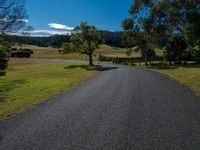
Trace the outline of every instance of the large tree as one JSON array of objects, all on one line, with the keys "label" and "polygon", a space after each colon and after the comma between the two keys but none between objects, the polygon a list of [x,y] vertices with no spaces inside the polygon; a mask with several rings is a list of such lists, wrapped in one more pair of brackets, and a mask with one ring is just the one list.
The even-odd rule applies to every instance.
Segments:
[{"label": "large tree", "polygon": [[1,0],[0,3],[0,32],[1,34],[14,33],[19,31],[20,30],[28,28],[26,26],[28,16],[27,16],[25,7],[24,6],[24,0]]},{"label": "large tree", "polygon": [[[148,52],[151,42],[152,37],[150,35],[150,31],[148,19],[149,15],[149,10],[152,5],[153,0],[134,0],[132,5],[129,11],[130,17],[130,18],[125,19],[122,24],[123,28],[125,31],[123,38],[124,43],[127,43],[127,47],[129,47],[133,45],[137,45],[139,50],[144,54],[144,58],[146,66],[148,63]],[[130,43],[130,42],[134,42],[135,43]]]},{"label": "large tree", "polygon": [[[175,37],[183,37],[189,46],[194,47],[199,47],[200,35],[200,0],[192,0],[188,1],[178,0],[134,0],[130,10],[130,18],[126,19],[123,23],[124,30],[127,32],[132,32],[137,42],[137,44],[145,53],[145,63],[146,61],[147,51],[149,44],[152,45],[162,46],[168,43],[170,44],[171,39]],[[173,50],[173,46],[172,48],[171,50]]]},{"label": "large tree", "polygon": [[9,56],[9,49],[5,43],[4,40],[5,40],[5,36],[6,34],[10,34],[18,32],[20,29],[22,33],[23,29],[24,30],[30,29],[30,27],[26,27],[27,17],[26,11],[24,7],[24,0],[0,0],[0,62],[0,70],[2,70],[6,68]]},{"label": "large tree", "polygon": [[73,34],[71,35],[70,40],[70,44],[68,45],[66,45],[75,51],[79,51],[83,54],[84,54],[88,55],[89,59],[89,64],[92,65],[93,65],[93,52],[98,48],[102,41],[101,39],[101,35],[95,27],[95,26],[88,25],[87,23],[81,23],[80,25],[76,27]]},{"label": "large tree", "polygon": [[[178,45],[182,40],[182,43],[187,42],[187,45],[189,49],[191,49],[192,54],[188,54],[193,56],[193,58],[199,57],[198,53],[196,53],[200,48],[200,1],[198,0],[185,1],[179,0],[174,1],[168,0],[162,0],[152,6],[151,8],[149,20],[152,20],[151,24],[152,30],[156,35],[157,39],[157,41],[161,43],[161,41],[163,38],[167,39],[168,43],[167,50],[165,56],[167,56],[167,59],[171,61],[172,60],[176,60],[176,55],[171,55],[179,52],[179,56],[184,56],[187,52],[185,51],[187,47],[186,48],[184,43],[179,46]],[[181,50],[178,50],[181,45]],[[181,39],[179,40],[177,42],[177,39]]]}]

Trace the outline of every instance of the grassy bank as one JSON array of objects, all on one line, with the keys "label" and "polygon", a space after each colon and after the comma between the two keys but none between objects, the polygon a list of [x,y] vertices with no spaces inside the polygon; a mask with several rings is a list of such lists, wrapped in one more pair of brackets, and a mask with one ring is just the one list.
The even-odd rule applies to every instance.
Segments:
[{"label": "grassy bank", "polygon": [[167,75],[172,78],[178,81],[182,84],[185,85],[191,89],[198,95],[200,96],[200,65],[184,65],[180,66],[174,66],[167,68],[162,68],[164,67],[158,68],[150,68],[161,73]]},{"label": "grassy bank", "polygon": [[41,60],[35,61],[37,60],[21,59],[12,59],[9,64],[9,68],[6,73],[6,75],[1,75],[0,78],[0,120],[8,116],[23,110],[23,109],[38,103],[48,97],[64,91],[68,90],[82,81],[96,74],[96,70],[85,65],[76,63],[70,63],[50,62]]}]

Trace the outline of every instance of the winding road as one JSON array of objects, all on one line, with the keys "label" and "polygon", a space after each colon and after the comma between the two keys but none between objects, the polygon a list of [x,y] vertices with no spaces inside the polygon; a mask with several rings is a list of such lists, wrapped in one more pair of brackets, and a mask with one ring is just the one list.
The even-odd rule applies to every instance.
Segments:
[{"label": "winding road", "polygon": [[70,91],[51,98],[47,101],[42,103],[37,106],[15,116],[0,123],[0,150],[159,150],[200,150],[200,98],[196,96],[187,88],[180,85],[176,82],[160,74],[133,67],[119,66],[111,67],[107,66],[107,68],[96,76],[82,83]]}]

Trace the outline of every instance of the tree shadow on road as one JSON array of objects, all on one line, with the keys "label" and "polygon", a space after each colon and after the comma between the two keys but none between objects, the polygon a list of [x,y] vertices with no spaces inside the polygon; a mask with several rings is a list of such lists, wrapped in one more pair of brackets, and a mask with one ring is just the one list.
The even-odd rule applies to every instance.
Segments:
[{"label": "tree shadow on road", "polygon": [[67,69],[75,69],[79,68],[91,71],[96,71],[94,70],[99,71],[106,71],[114,69],[117,69],[119,67],[112,67],[97,65],[92,66],[86,65],[71,65],[64,68]]}]

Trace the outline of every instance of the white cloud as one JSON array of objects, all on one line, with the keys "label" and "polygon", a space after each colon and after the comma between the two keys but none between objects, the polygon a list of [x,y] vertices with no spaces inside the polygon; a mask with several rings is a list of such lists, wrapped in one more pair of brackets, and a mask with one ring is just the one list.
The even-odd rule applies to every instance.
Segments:
[{"label": "white cloud", "polygon": [[70,27],[62,24],[52,23],[48,24],[49,26],[49,27],[57,29],[69,30],[73,30],[74,28],[75,27]]},{"label": "white cloud", "polygon": [[28,23],[29,21],[30,20],[24,19],[22,19],[23,22]]},{"label": "white cloud", "polygon": [[33,30],[31,31],[27,31],[32,35],[30,36],[34,35],[33,36],[37,35],[41,36],[42,35],[48,36],[55,35],[68,35],[72,33],[68,31],[64,31],[50,30]]}]

